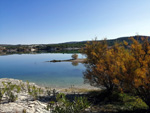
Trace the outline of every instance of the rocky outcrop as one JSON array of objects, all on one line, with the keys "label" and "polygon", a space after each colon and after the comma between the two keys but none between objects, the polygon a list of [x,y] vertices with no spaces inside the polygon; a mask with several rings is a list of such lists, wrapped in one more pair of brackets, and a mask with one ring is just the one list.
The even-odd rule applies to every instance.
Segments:
[{"label": "rocky outcrop", "polygon": [[[34,83],[23,82],[22,80],[13,79],[3,78],[1,79],[0,80],[0,97],[1,95],[2,89],[5,89],[5,87],[4,83],[10,87],[9,84],[10,82],[13,86],[14,84],[17,86],[21,87],[21,90],[18,94],[17,89],[17,88],[13,90],[12,91],[14,95],[18,97],[16,101],[13,102],[9,101],[8,100],[7,92],[5,95],[5,92],[1,101],[1,97],[0,99],[0,113],[51,113],[51,109],[48,108],[48,110],[47,110],[47,106],[50,101],[55,101],[56,99],[55,97],[57,93],[62,92],[60,93],[68,94],[68,96],[67,97],[72,100],[75,96],[76,95],[78,96],[84,94],[82,95],[86,94],[87,91],[93,90],[97,90],[97,88],[89,87],[91,86],[82,87],[78,87],[72,86],[68,88],[53,88],[51,89],[47,87],[43,87],[39,86]],[[40,89],[44,92],[40,93],[38,91],[38,95],[36,99],[35,99],[34,95],[29,93],[29,88],[32,92],[36,93],[35,90],[37,91]],[[30,89],[29,87],[30,85]]]},{"label": "rocky outcrop", "polygon": [[[10,84],[14,84],[19,85],[24,84],[24,90],[19,93],[17,93],[18,99],[14,102],[10,102],[6,101],[6,96],[4,95],[0,104],[0,113],[49,113],[51,112],[46,110],[47,104],[48,101],[42,101],[39,99],[35,100],[28,94],[27,89],[27,83],[20,80],[15,79],[11,79],[3,78],[4,79],[0,79],[0,87],[2,88],[4,87],[2,83],[3,82],[7,83],[10,82],[12,83]],[[47,90],[43,87],[41,87],[33,83],[28,83],[32,86],[33,84],[35,87],[42,88],[43,90]],[[46,97],[46,94],[42,94],[45,95]],[[16,93],[15,90],[14,93]]]},{"label": "rocky outcrop", "polygon": [[21,100],[15,102],[5,103],[0,105],[0,113],[25,113],[23,112],[28,113],[50,113],[50,111],[48,111],[44,108],[46,108],[46,104],[39,101],[32,101],[26,102],[28,101],[21,101],[23,100],[19,101]]}]

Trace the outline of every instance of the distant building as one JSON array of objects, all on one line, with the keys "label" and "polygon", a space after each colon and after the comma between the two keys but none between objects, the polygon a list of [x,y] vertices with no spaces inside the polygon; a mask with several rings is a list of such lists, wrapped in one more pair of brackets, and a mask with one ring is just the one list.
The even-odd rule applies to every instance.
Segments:
[{"label": "distant building", "polygon": [[31,48],[32,53],[33,51],[37,51],[35,50],[37,49]]},{"label": "distant building", "polygon": [[4,47],[0,46],[1,51],[2,50],[6,49],[6,47]]},{"label": "distant building", "polygon": [[1,46],[0,47],[0,52],[3,52],[6,48]]}]

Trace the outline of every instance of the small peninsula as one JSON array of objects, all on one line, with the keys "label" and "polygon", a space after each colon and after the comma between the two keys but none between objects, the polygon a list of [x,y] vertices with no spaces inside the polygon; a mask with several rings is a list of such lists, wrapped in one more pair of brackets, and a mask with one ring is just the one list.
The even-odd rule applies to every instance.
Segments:
[{"label": "small peninsula", "polygon": [[70,59],[66,60],[56,60],[46,61],[49,62],[55,62],[53,63],[58,62],[70,62],[81,63],[85,63],[86,61],[86,59]]}]

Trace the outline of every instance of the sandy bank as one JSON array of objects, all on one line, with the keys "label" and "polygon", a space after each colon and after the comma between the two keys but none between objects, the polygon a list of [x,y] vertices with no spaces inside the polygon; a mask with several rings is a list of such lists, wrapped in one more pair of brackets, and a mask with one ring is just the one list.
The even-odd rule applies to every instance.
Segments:
[{"label": "sandy bank", "polygon": [[86,59],[70,59],[66,60],[56,60],[46,61],[49,62],[71,62],[82,63],[86,62]]}]

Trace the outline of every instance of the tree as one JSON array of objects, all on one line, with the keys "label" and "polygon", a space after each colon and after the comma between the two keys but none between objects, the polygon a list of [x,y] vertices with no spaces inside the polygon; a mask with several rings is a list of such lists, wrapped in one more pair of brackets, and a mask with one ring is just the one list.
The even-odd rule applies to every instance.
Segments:
[{"label": "tree", "polygon": [[85,81],[90,82],[90,84],[95,86],[100,87],[102,86],[106,88],[108,92],[111,92],[116,89],[119,90],[126,92],[130,92],[139,96],[140,97],[150,106],[150,54],[150,44],[148,41],[148,39],[142,38],[143,43],[139,43],[136,39],[132,38],[131,37],[132,43],[129,47],[128,43],[124,41],[124,45],[119,43],[120,44],[116,43],[112,47],[108,47],[107,42],[106,40],[105,40],[101,42],[97,42],[96,40],[91,43],[86,44],[86,46],[83,52],[87,57],[86,70],[84,74]]},{"label": "tree", "polygon": [[74,59],[77,59],[78,57],[78,55],[77,54],[73,54],[71,57]]},{"label": "tree", "polygon": [[84,77],[87,82],[90,82],[90,84],[98,87],[102,87],[101,86],[106,88],[108,92],[112,92],[117,86],[115,83],[117,82],[117,79],[116,79],[119,72],[119,68],[121,65],[121,63],[120,63],[124,54],[125,49],[124,48],[119,46],[121,45],[116,43],[113,47],[109,48],[107,44],[107,41],[105,40],[101,42],[97,42],[96,40],[91,43],[86,44],[86,46],[83,52],[86,55],[87,59],[86,70],[84,73]]},{"label": "tree", "polygon": [[[150,106],[150,43],[148,42],[148,38],[142,38],[143,43],[141,44],[136,40],[132,38],[131,39],[133,42],[133,44],[131,44],[131,48],[130,55],[131,56],[133,60],[129,63],[132,63],[132,72],[129,72],[129,68],[128,70],[128,74],[126,71],[126,74],[130,75],[129,77],[131,82],[130,82],[129,86],[133,89],[132,90],[134,89],[136,94],[139,96]],[[126,66],[129,67],[129,65]]]}]

